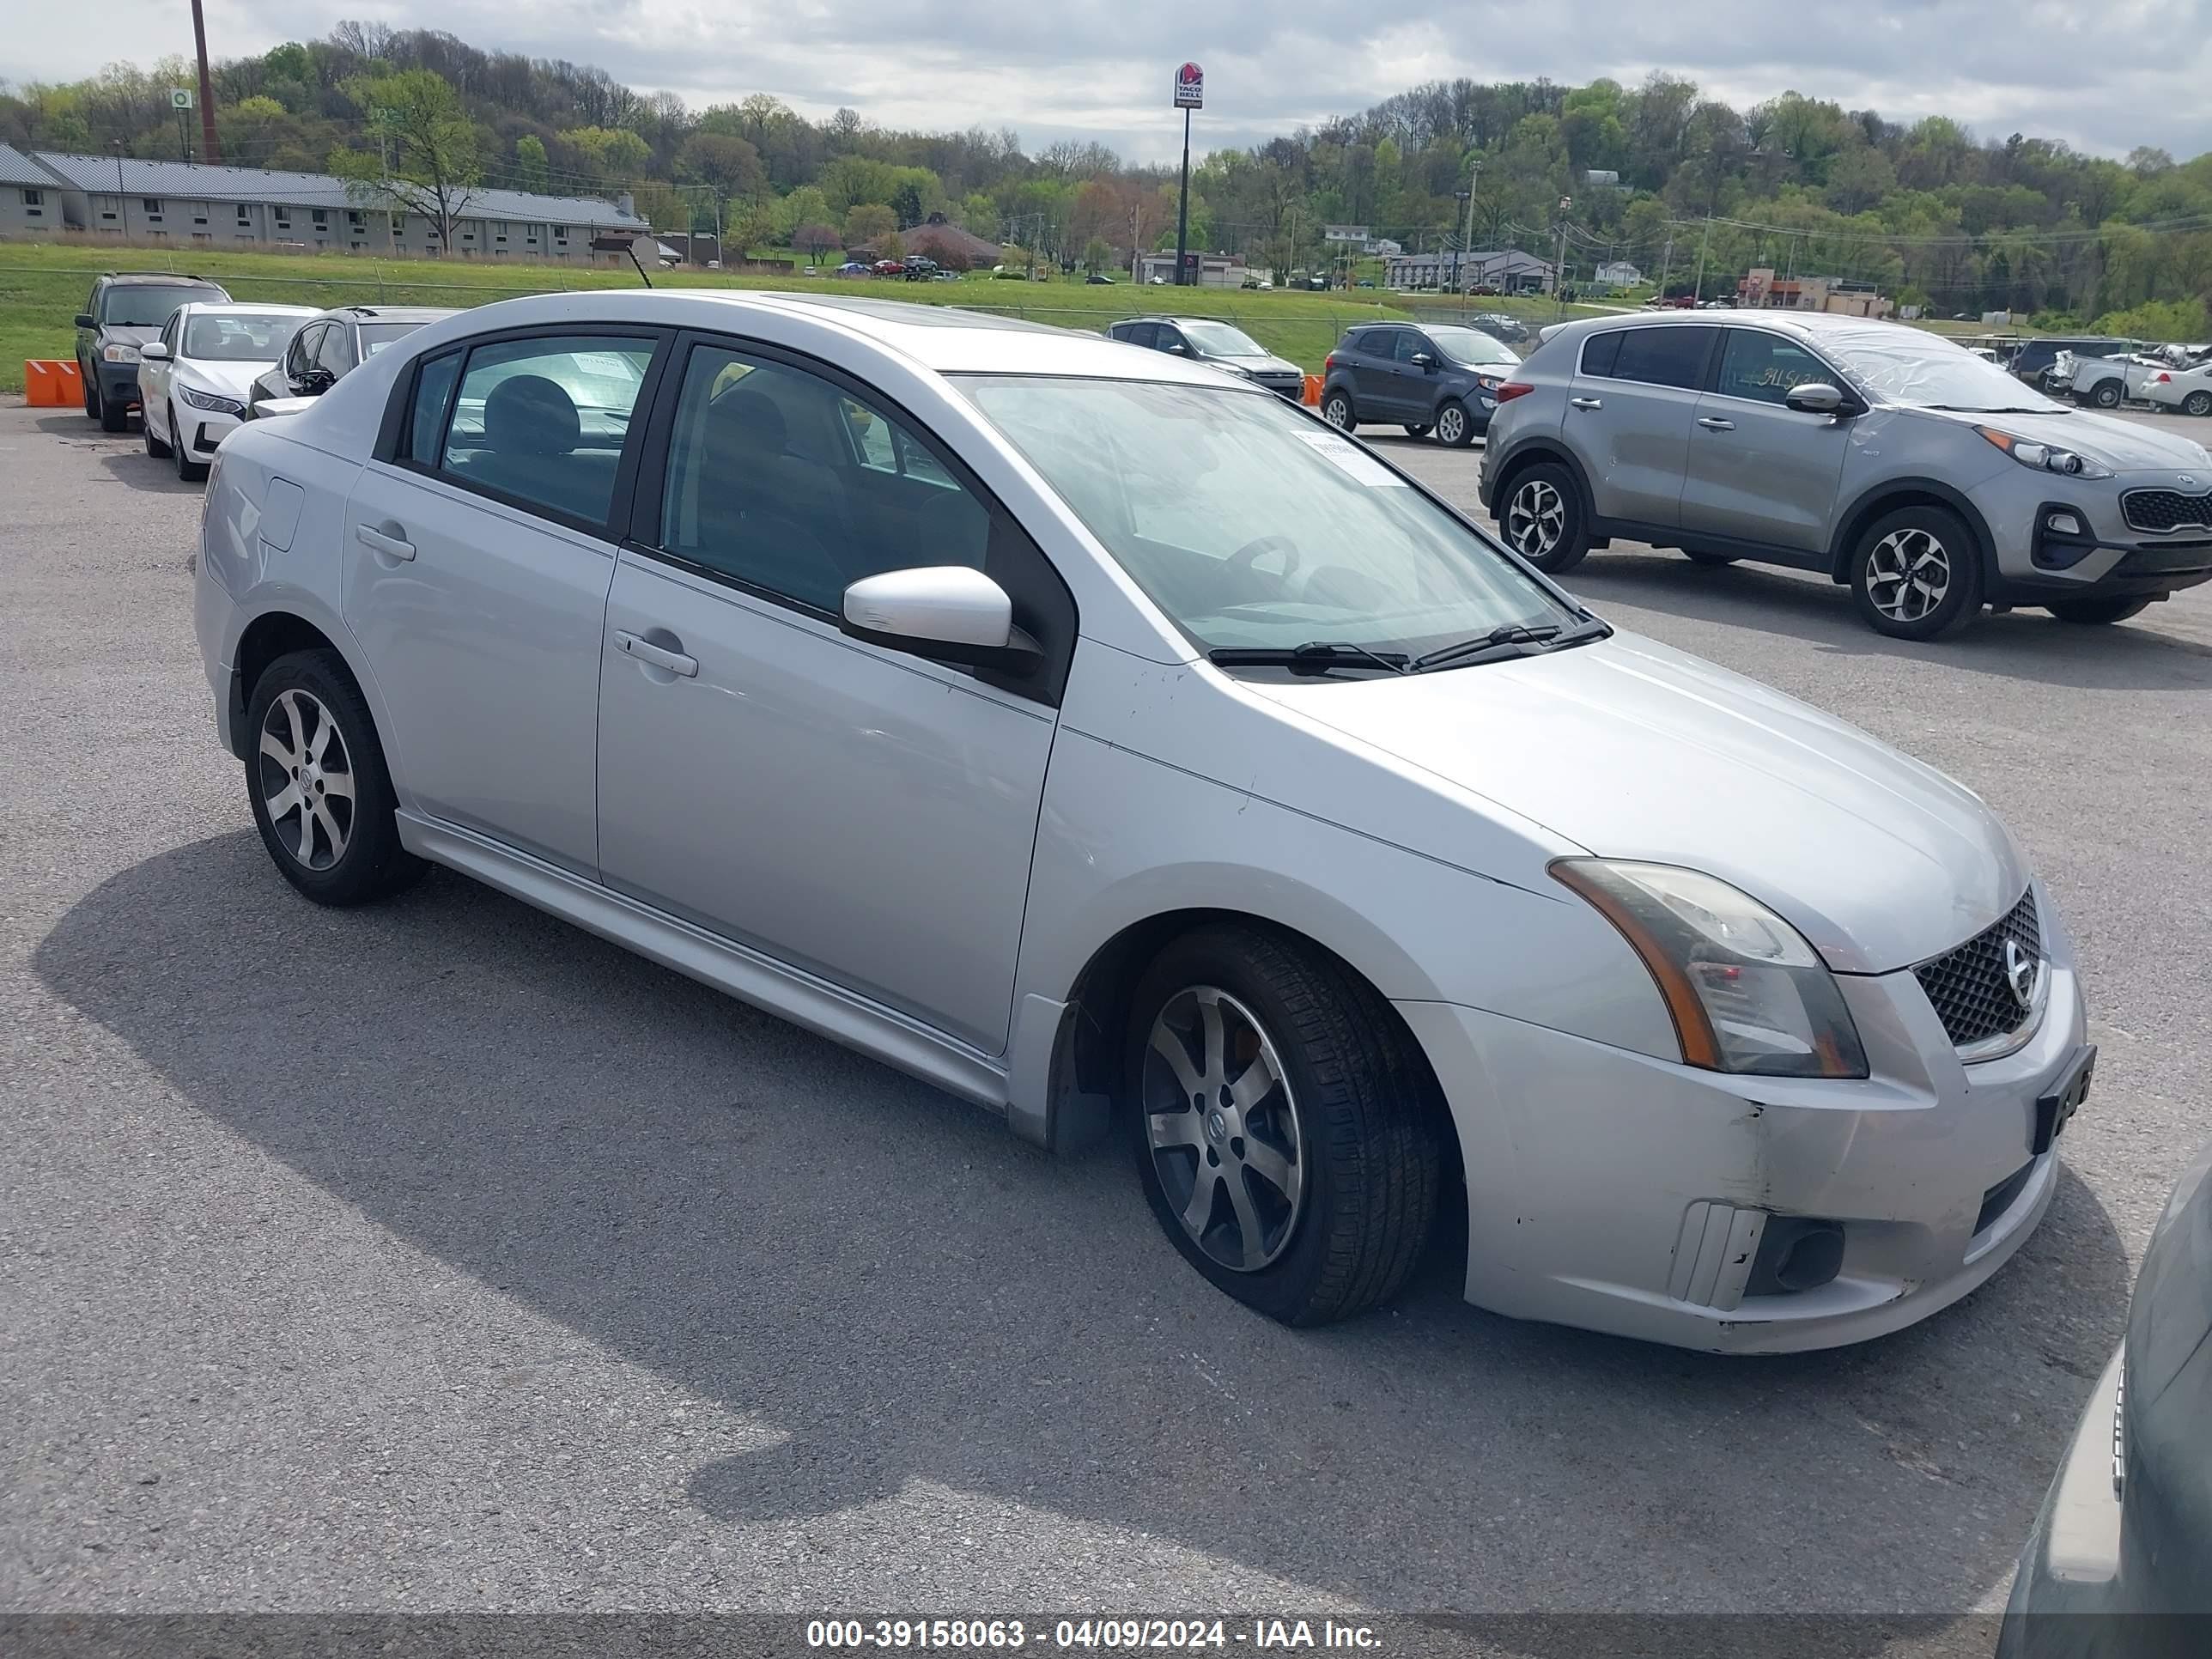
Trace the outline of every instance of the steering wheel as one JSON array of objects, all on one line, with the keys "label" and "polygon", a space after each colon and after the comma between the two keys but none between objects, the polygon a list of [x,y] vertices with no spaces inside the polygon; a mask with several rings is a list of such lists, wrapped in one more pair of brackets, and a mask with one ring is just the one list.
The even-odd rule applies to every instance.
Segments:
[{"label": "steering wheel", "polygon": [[1224,574],[1243,574],[1252,571],[1258,557],[1269,551],[1280,551],[1285,561],[1279,577],[1285,582],[1299,568],[1300,556],[1297,545],[1285,535],[1276,533],[1258,538],[1238,549],[1225,562]]}]

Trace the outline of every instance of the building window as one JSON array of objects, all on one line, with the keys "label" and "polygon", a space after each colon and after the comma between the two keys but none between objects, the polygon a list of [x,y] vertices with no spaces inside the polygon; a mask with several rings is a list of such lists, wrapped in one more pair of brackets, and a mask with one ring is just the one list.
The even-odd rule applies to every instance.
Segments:
[{"label": "building window", "polygon": [[193,223],[197,226],[204,226],[209,222],[205,216],[194,216]]},{"label": "building window", "polygon": [[162,204],[159,198],[142,198],[142,209],[147,215],[159,216],[162,211]]},{"label": "building window", "polygon": [[21,192],[23,204],[27,208],[36,209],[42,206],[43,198],[41,191],[36,189],[24,188]]},{"label": "building window", "polygon": [[274,223],[276,228],[281,230],[288,230],[291,228],[291,221],[288,210],[279,206],[276,210]]},{"label": "building window", "polygon": [[317,209],[311,210],[311,219],[313,225],[319,228],[325,227],[327,222],[327,214],[325,210]]},{"label": "building window", "polygon": [[105,221],[113,221],[117,216],[116,212],[112,210],[103,209],[100,216]]},{"label": "building window", "polygon": [[236,209],[236,222],[240,226],[249,226],[251,222],[251,216],[249,207],[240,204]]},{"label": "building window", "polygon": [[361,210],[348,210],[348,226],[352,228],[365,228],[365,213]]}]

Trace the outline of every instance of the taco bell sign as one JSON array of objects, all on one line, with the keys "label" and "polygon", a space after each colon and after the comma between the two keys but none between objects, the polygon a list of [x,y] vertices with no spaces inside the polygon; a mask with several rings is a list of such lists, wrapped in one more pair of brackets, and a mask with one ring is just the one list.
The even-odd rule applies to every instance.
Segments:
[{"label": "taco bell sign", "polygon": [[1185,62],[1176,72],[1174,85],[1174,106],[1182,109],[1198,109],[1203,107],[1203,70],[1197,63]]}]

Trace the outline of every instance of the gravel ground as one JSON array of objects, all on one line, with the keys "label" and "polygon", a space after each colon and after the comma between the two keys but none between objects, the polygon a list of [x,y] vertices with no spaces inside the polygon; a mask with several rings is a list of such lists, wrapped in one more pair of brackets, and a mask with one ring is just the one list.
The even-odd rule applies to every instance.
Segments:
[{"label": "gravel ground", "polygon": [[[326,914],[295,897],[255,841],[236,765],[215,747],[187,603],[198,490],[73,413],[1,408],[0,1012],[8,1116],[0,1146],[0,1608],[1030,1610],[1590,1609],[1960,1612],[1994,1605],[2087,1389],[2118,1338],[2135,1261],[2171,1181],[2207,1133],[2212,1036],[2212,904],[2200,875],[2212,807],[2212,595],[2189,594],[2117,629],[2072,629],[2021,611],[1936,648],[1881,641],[1824,581],[1621,547],[1590,558],[1571,585],[1613,619],[1788,689],[1955,773],[2004,815],[2055,890],[2081,943],[2102,1062],[2050,1220],[2012,1265],[1967,1302],[1900,1335],[1833,1355],[1732,1362],[1501,1320],[1462,1305],[1448,1249],[1397,1308],[1342,1328],[1292,1333],[1243,1313],[1178,1263],[1118,1152],[1054,1162],[960,1103],[443,872],[380,910]],[[1395,454],[1471,501],[1476,453],[1396,443]]]}]

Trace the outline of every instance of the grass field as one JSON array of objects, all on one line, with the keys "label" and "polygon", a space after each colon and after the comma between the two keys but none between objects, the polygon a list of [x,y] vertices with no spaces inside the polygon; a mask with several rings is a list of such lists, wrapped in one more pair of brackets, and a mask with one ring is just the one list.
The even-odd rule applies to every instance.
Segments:
[{"label": "grass field", "polygon": [[[636,289],[640,280],[633,269],[376,259],[360,255],[216,252],[204,257],[178,250],[0,241],[0,392],[21,392],[25,358],[71,358],[75,352],[72,318],[87,297],[94,275],[109,270],[189,271],[222,283],[236,300],[325,306],[383,303],[469,307],[524,295],[573,289]],[[1388,295],[1320,295],[1086,285],[1079,280],[1035,283],[997,281],[982,273],[953,283],[738,276],[717,272],[654,270],[655,287],[816,291],[952,305],[1070,327],[1097,330],[1121,316],[1163,310],[1231,319],[1269,349],[1314,372],[1346,326],[1406,313],[1376,302]]]}]

